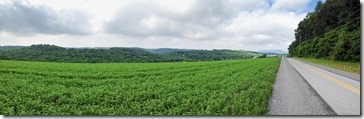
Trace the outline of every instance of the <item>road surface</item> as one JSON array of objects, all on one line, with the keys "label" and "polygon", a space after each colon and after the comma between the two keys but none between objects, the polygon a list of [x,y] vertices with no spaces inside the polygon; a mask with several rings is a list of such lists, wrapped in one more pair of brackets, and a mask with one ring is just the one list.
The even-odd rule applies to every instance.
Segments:
[{"label": "road surface", "polygon": [[274,87],[273,94],[269,103],[269,107],[270,109],[268,113],[270,115],[340,115],[360,115],[360,82],[356,80],[348,78],[314,66],[302,62],[294,59],[288,58],[283,58],[281,62],[280,68],[277,74],[277,78]]}]

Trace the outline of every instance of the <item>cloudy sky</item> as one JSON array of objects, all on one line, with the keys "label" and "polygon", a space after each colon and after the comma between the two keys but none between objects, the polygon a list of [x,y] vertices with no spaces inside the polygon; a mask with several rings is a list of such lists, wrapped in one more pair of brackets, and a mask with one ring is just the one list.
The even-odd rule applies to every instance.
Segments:
[{"label": "cloudy sky", "polygon": [[0,0],[0,45],[20,45],[43,44],[52,44],[67,47],[129,47],[158,48],[162,47],[171,48],[215,49],[267,50],[278,49],[286,51],[288,46],[294,39],[294,30],[297,26],[298,22],[304,18],[307,12],[312,11],[318,0],[28,0]]}]

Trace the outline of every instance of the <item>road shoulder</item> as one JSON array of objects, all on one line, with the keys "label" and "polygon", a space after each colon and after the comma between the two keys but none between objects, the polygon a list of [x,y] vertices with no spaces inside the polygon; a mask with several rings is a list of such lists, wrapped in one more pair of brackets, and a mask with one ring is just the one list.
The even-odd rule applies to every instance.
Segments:
[{"label": "road shoulder", "polygon": [[349,78],[357,81],[360,81],[360,74],[357,74],[341,70],[337,69],[322,65],[309,62],[301,60],[302,59],[294,58],[295,59],[301,62],[317,67],[333,73]]}]

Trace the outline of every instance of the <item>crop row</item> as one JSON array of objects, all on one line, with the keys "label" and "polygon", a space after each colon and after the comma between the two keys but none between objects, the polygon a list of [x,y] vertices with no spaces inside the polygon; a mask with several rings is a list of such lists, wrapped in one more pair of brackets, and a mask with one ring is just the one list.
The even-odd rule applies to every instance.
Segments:
[{"label": "crop row", "polygon": [[279,58],[269,58],[265,59],[238,60],[209,62],[156,63],[113,63],[109,64],[57,63],[28,62],[12,61],[0,61],[0,87],[1,85],[0,94],[0,114],[7,115],[260,115],[266,113],[269,97],[272,91],[272,87],[279,64]]}]

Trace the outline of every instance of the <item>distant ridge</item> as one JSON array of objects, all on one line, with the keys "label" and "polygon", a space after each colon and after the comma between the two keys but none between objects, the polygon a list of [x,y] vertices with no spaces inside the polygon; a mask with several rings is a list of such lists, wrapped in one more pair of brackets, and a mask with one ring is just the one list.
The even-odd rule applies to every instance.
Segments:
[{"label": "distant ridge", "polygon": [[263,50],[257,51],[258,53],[267,54],[267,53],[272,54],[272,53],[277,54],[287,54],[289,53],[281,50],[275,49],[277,50]]},{"label": "distant ridge", "polygon": [[120,62],[171,62],[194,61],[209,61],[243,59],[255,58],[260,56],[261,54],[255,52],[238,50],[220,49],[207,50],[185,49],[165,48],[149,49],[134,47],[81,47],[77,48],[73,47],[62,47],[54,45],[44,44],[37,44],[39,45],[23,46],[1,46],[0,55],[0,60],[12,60],[31,61],[54,62],[86,63],[97,63]]},{"label": "distant ridge", "polygon": [[20,48],[26,47],[28,46],[14,46],[10,45],[6,45],[4,46],[0,46],[0,50],[8,50]]}]

